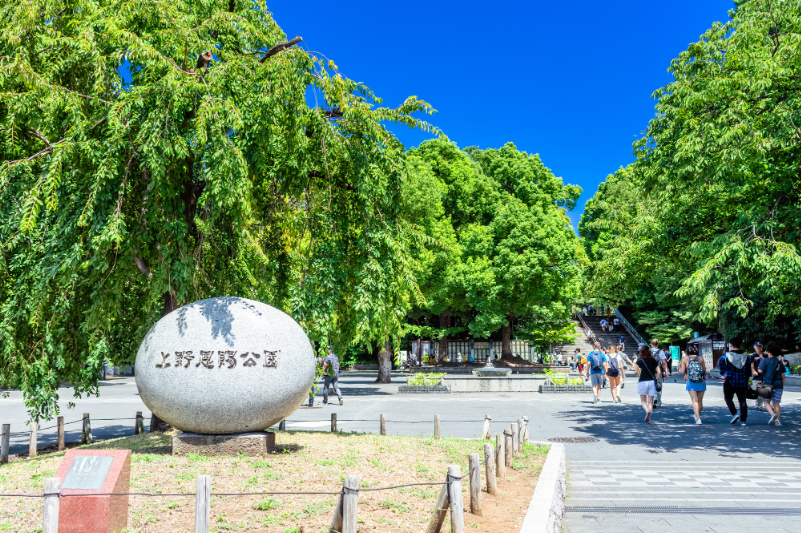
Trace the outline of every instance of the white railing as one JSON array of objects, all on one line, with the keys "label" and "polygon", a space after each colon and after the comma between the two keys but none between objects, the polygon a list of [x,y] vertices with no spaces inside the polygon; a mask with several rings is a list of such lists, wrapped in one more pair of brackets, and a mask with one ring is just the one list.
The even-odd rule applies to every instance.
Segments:
[{"label": "white railing", "polygon": [[621,322],[624,326],[629,334],[639,343],[647,345],[646,341],[642,338],[636,330],[625,318],[616,307],[614,311],[616,316]]}]

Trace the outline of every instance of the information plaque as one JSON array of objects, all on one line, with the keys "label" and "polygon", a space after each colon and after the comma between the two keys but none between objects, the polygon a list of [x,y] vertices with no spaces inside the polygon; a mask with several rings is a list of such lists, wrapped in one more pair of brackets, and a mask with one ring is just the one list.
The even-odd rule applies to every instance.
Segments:
[{"label": "information plaque", "polygon": [[107,475],[114,460],[114,457],[104,456],[79,456],[74,458],[70,466],[64,481],[61,486],[62,489],[85,490],[99,490],[102,488]]}]

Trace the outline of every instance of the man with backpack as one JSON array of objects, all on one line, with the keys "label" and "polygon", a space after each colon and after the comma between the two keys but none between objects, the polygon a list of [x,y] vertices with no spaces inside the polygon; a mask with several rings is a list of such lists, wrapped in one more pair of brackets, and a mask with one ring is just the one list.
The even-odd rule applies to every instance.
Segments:
[{"label": "man with backpack", "polygon": [[[748,411],[746,400],[746,392],[749,386],[749,380],[754,373],[752,356],[744,353],[740,348],[743,343],[738,339],[729,339],[729,350],[719,360],[720,375],[724,378],[723,388],[724,400],[732,415],[731,424],[735,424],[739,421],[741,426],[746,426],[746,422]],[[736,394],[740,410],[739,415],[732,399]]]},{"label": "man with backpack", "polygon": [[593,403],[600,402],[601,391],[604,383],[607,370],[607,358],[600,349],[600,342],[594,342],[594,350],[589,353],[587,357],[587,363],[585,373],[585,377],[590,379],[593,392]]},{"label": "man with backpack", "polygon": [[343,401],[341,392],[338,386],[338,376],[340,369],[340,365],[337,357],[334,353],[332,346],[328,346],[328,354],[323,363],[324,386],[323,393],[323,405],[327,404],[328,400],[329,388],[332,384],[339,400],[339,404],[343,405]]}]

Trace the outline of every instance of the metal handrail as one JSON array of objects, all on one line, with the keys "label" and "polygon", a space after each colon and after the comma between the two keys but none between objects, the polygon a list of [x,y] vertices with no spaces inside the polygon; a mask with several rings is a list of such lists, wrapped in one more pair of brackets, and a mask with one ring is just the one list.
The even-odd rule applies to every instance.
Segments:
[{"label": "metal handrail", "polygon": [[[582,331],[593,343],[597,342],[595,335],[583,319],[580,312],[576,311],[576,316],[578,319],[582,326]],[[590,335],[586,335],[588,330],[590,331]]]},{"label": "metal handrail", "polygon": [[618,319],[621,321],[628,332],[633,338],[641,344],[647,344],[646,342],[620,312],[616,307],[614,312]]}]

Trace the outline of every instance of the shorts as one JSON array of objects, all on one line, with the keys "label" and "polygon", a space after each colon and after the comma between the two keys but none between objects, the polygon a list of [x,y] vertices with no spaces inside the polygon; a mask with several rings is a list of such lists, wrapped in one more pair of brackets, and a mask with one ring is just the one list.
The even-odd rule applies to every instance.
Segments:
[{"label": "shorts", "polygon": [[590,374],[591,384],[593,386],[603,386],[604,381],[604,377],[602,373],[599,373],[595,374]]},{"label": "shorts", "polygon": [[701,392],[706,391],[706,381],[698,382],[693,382],[688,380],[686,383],[686,391],[692,391]]},{"label": "shorts", "polygon": [[773,395],[771,400],[766,400],[764,401],[769,401],[773,403],[780,404],[782,399],[783,389],[778,389],[774,388],[773,391]]},{"label": "shorts", "polygon": [[652,379],[647,381],[642,381],[638,382],[638,394],[641,395],[652,396],[656,396],[657,391],[656,390],[655,383]]},{"label": "shorts", "polygon": [[607,376],[610,377],[616,378],[620,376],[620,371],[618,370],[610,370],[607,372]]}]

